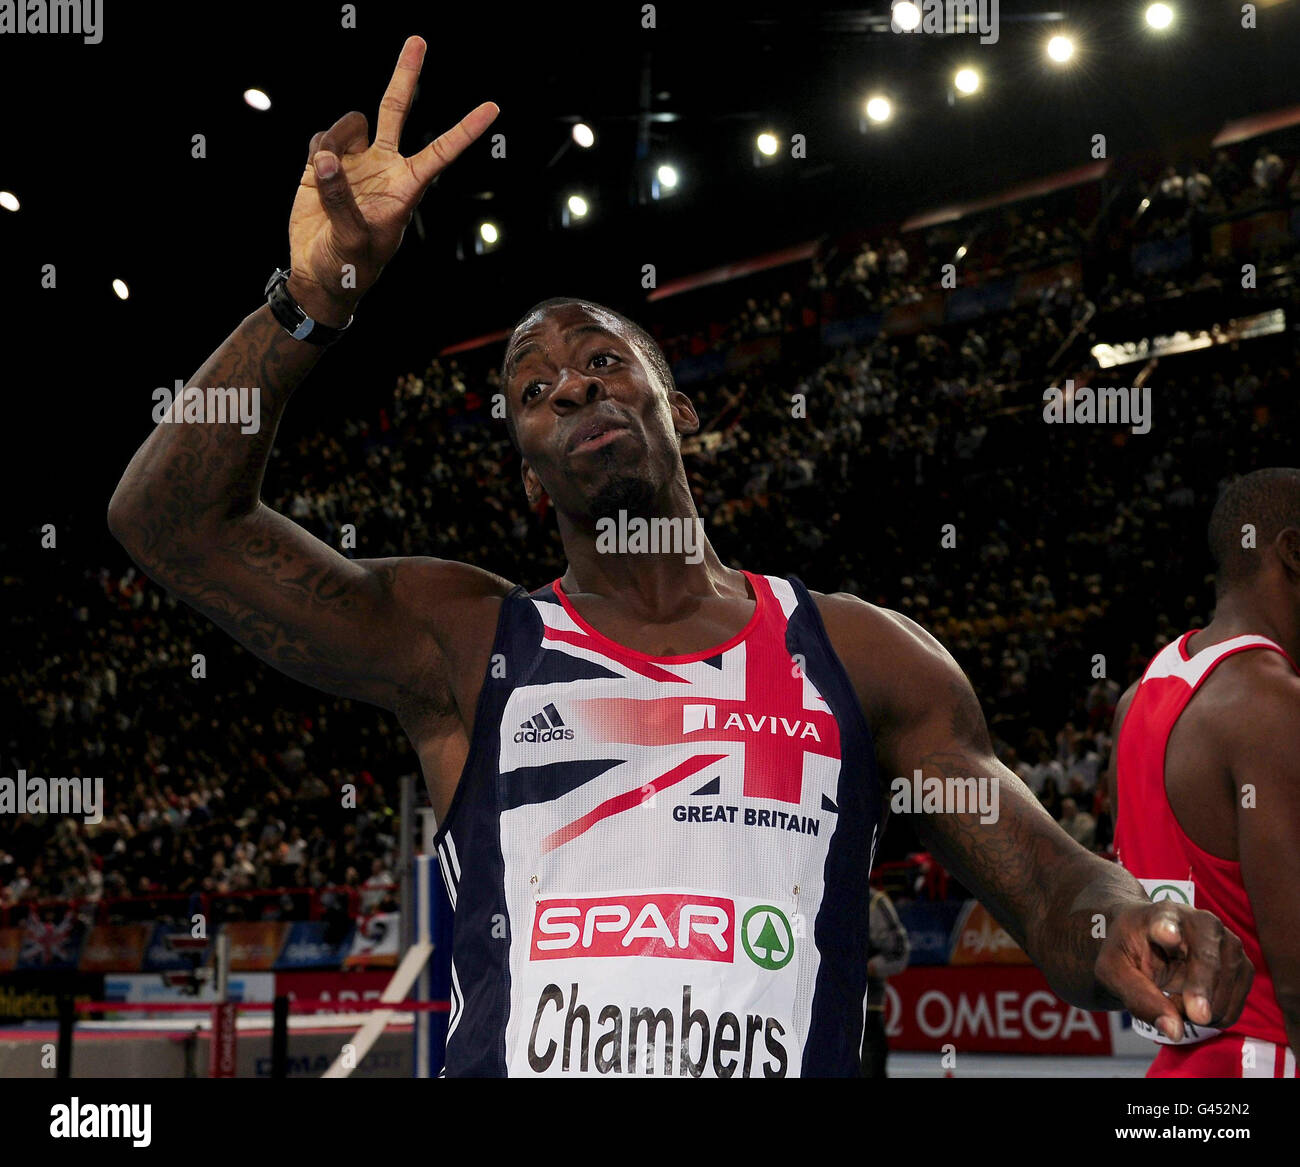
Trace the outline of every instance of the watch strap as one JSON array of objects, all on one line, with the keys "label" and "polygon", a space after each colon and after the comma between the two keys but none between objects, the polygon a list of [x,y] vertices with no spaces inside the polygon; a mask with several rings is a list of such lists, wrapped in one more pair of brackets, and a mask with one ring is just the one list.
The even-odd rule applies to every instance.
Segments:
[{"label": "watch strap", "polygon": [[352,322],[353,316],[341,327],[329,326],[313,319],[300,307],[287,288],[287,282],[291,273],[289,269],[276,269],[266,284],[265,291],[268,303],[275,318],[294,339],[321,346],[331,345],[340,338]]}]

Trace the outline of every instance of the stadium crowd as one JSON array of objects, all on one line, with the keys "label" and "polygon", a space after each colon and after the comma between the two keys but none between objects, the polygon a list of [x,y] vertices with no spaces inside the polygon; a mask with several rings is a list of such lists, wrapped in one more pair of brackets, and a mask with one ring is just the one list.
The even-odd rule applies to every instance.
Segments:
[{"label": "stadium crowd", "polygon": [[[1211,615],[1203,530],[1219,486],[1235,472],[1295,461],[1292,435],[1300,431],[1293,341],[1285,334],[1163,359],[1145,373],[1153,407],[1149,434],[1118,426],[1044,426],[1042,390],[1069,377],[1131,379],[1136,367],[1098,374],[1088,362],[1092,342],[1147,336],[1178,310],[1238,302],[1238,260],[1202,251],[1172,273],[1131,271],[1130,246],[1196,234],[1198,223],[1296,200],[1298,169],[1265,146],[1251,163],[1225,150],[1210,164],[1167,169],[1136,191],[1129,217],[1088,231],[1044,201],[992,212],[965,225],[964,280],[987,280],[1076,261],[1084,279],[1059,278],[1029,300],[961,323],[931,324],[911,333],[865,335],[836,349],[817,344],[821,321],[883,312],[932,296],[953,253],[953,230],[876,236],[849,250],[828,246],[770,293],[751,295],[708,328],[659,338],[674,362],[769,336],[780,342],[762,359],[726,377],[686,384],[705,426],[683,445],[697,506],[723,561],[770,573],[794,573],[817,591],[848,591],[907,614],[940,638],[973,680],[1002,756],[1081,844],[1106,853],[1114,829],[1102,775],[1115,701],[1159,645]],[[122,560],[93,570],[67,562],[57,584],[7,577],[12,619],[2,689],[9,712],[3,773],[104,774],[106,798],[102,822],[22,816],[0,838],[0,923],[13,923],[39,901],[74,900],[101,921],[185,914],[207,896],[228,916],[295,918],[393,908],[398,845],[398,779],[419,769],[406,738],[382,711],[324,696],[281,678]],[[359,557],[424,554],[468,561],[535,588],[563,570],[553,517],[525,509],[515,454],[491,408],[500,374],[488,357],[440,360],[398,379],[392,398],[370,416],[284,444],[271,460],[265,499],[335,547],[344,523],[356,525]],[[1289,312],[1296,311],[1294,238],[1265,254]],[[906,825],[894,826],[880,858],[902,857],[915,846]]]}]

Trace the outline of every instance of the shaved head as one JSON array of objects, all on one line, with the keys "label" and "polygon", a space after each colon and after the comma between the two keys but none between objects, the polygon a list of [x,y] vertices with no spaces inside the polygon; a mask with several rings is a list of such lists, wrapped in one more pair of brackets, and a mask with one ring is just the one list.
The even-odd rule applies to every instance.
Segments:
[{"label": "shaved head", "polygon": [[[1220,595],[1253,579],[1262,565],[1264,549],[1270,546],[1285,529],[1293,528],[1300,532],[1300,468],[1268,468],[1240,477],[1224,490],[1211,515],[1208,534],[1209,546],[1216,565],[1216,593]],[[1253,545],[1243,546],[1247,525],[1254,530]]]}]

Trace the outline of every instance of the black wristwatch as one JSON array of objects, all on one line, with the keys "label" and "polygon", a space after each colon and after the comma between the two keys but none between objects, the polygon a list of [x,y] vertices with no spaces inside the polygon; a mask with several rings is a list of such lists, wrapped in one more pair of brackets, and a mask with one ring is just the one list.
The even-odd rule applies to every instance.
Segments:
[{"label": "black wristwatch", "polygon": [[291,273],[289,269],[276,269],[266,284],[265,293],[272,312],[276,319],[295,339],[326,347],[338,340],[352,323],[353,316],[341,327],[331,327],[309,317],[294,299],[286,285]]}]

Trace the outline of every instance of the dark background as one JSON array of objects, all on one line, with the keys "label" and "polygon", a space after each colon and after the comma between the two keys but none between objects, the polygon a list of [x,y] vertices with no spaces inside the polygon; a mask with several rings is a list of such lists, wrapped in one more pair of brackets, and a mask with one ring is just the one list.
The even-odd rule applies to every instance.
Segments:
[{"label": "dark background", "polygon": [[[52,36],[0,37],[1,184],[23,200],[19,214],[0,213],[5,493],[19,521],[0,525],[0,549],[14,567],[35,553],[39,523],[114,554],[102,515],[120,472],[151,427],[152,389],[189,377],[245,314],[257,307],[269,271],[287,262],[286,218],[311,135],[355,107],[373,118],[405,35],[421,34],[431,46],[402,148],[412,154],[483,99],[498,102],[508,158],[494,161],[481,140],[439,180],[378,286],[363,303],[351,336],[315,372],[286,415],[284,438],[386,388],[448,344],[510,326],[528,305],[550,294],[583,295],[644,315],[641,265],[654,262],[661,282],[729,260],[1005,189],[1016,181],[1087,163],[1091,136],[1102,132],[1122,166],[1208,155],[1207,141],[1227,119],[1294,103],[1300,3],[1260,4],[1260,30],[1240,30],[1239,4],[1212,0],[1180,4],[1177,35],[1151,37],[1140,26],[1144,3],[1001,3],[1001,40],[891,34],[885,0],[857,6],[658,3],[656,30],[641,30],[638,3],[459,6],[361,3],[355,30],[342,30],[338,3],[236,3],[198,7],[105,0],[102,44]],[[806,134],[808,158],[754,170],[750,153],[756,131]],[[893,94],[900,115],[884,133],[859,133],[859,103],[877,86]],[[1056,26],[1076,32],[1086,47],[1072,70],[1050,70],[1038,46]],[[984,70],[987,90],[977,101],[948,103],[951,69],[966,59]],[[682,174],[681,194],[660,204],[638,201],[660,159],[674,160]],[[456,258],[485,212],[504,228],[504,246],[489,256]],[[594,195],[594,212],[579,231],[559,228],[561,199],[577,184]],[[594,150],[564,149],[573,120],[597,127]],[[249,85],[268,91],[273,108],[254,112],[241,98]],[[699,298],[664,304],[660,317],[700,314]],[[649,157],[637,158],[643,113],[675,119],[648,121]],[[39,288],[42,264],[57,264],[57,290]],[[109,286],[115,276],[129,282],[131,299],[120,303]],[[208,158],[191,158],[192,134],[206,134]]]}]

